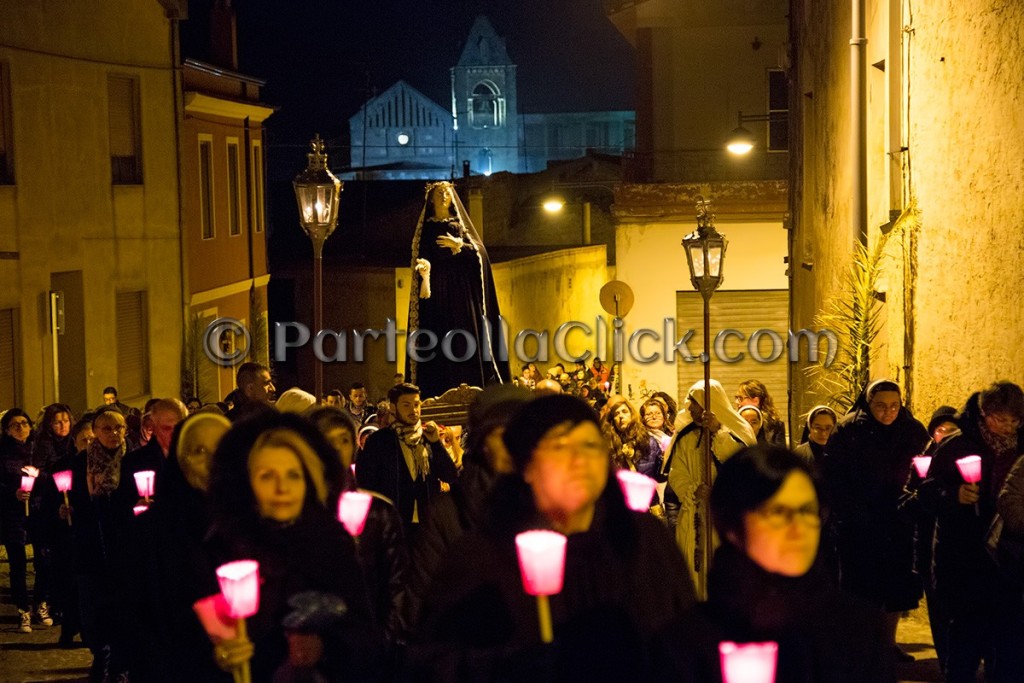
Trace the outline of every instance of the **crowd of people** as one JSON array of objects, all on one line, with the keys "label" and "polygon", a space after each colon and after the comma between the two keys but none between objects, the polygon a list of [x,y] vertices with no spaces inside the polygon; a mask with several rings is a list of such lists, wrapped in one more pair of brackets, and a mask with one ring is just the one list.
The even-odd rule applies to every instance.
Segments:
[{"label": "crowd of people", "polygon": [[[408,681],[723,680],[718,643],[776,642],[778,681],[893,681],[902,653],[895,643],[896,622],[926,594],[936,649],[948,682],[973,682],[981,663],[989,681],[1024,681],[1024,433],[1024,391],[1004,381],[970,395],[959,410],[942,405],[925,426],[909,412],[897,382],[873,381],[845,416],[822,404],[809,410],[801,438],[790,441],[768,389],[756,379],[742,383],[731,397],[718,381],[695,383],[680,400],[658,393],[638,403],[611,393],[611,370],[596,361],[594,367],[552,368],[549,385],[527,364],[519,381],[489,387],[478,396],[461,431],[422,418],[420,389],[397,375],[385,401],[371,402],[362,383],[318,398],[296,387],[277,395],[269,368],[248,362],[237,371],[237,388],[222,406],[162,397],[137,414],[108,387],[101,407],[78,417],[64,404],[52,404],[35,416],[11,407],[0,419],[0,534],[11,564],[11,594],[23,633],[60,624],[60,646],[90,648],[93,681],[227,681],[246,664],[254,681]],[[515,535],[534,528],[556,531],[567,538],[562,592],[549,597],[553,642],[540,637],[536,599],[523,590]],[[242,558],[259,561],[261,602],[245,628],[209,636],[193,605],[219,591],[215,568]],[[631,510],[614,474],[621,470],[640,472],[659,485],[648,512]],[[358,489],[372,495],[366,526],[356,537],[347,532],[336,511],[344,493]],[[967,481],[957,461],[980,455],[980,479]],[[137,487],[136,474],[156,472],[152,494]],[[26,546],[33,549],[35,582],[29,591]],[[712,565],[701,567],[700,547],[712,543]],[[708,513],[716,536],[702,538]]]}]

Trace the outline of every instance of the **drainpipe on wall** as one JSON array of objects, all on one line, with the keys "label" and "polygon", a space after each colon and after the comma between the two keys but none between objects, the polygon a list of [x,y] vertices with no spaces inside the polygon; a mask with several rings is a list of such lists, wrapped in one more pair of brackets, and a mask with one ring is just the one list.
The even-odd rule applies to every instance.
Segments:
[{"label": "drainpipe on wall", "polygon": [[852,240],[851,247],[867,243],[867,148],[866,115],[866,51],[867,39],[865,33],[865,0],[852,0],[852,23],[850,44],[851,48],[851,156],[853,160],[853,190],[851,199],[852,217]]}]

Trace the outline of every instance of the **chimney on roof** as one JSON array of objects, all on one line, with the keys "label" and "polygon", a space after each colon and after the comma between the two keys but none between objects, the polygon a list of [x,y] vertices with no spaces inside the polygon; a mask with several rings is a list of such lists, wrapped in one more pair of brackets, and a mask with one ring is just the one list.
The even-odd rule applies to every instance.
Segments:
[{"label": "chimney on roof", "polygon": [[238,71],[236,16],[230,0],[215,0],[211,10],[210,35],[211,58],[214,64],[234,71]]}]

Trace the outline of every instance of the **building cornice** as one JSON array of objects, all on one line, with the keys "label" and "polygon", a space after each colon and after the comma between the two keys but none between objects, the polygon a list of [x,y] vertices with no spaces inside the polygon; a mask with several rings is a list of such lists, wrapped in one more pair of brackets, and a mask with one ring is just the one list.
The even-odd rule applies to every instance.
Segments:
[{"label": "building cornice", "polygon": [[249,119],[256,123],[261,123],[276,111],[276,108],[267,106],[215,97],[191,91],[184,94],[184,110],[189,113],[212,115],[237,119]]}]

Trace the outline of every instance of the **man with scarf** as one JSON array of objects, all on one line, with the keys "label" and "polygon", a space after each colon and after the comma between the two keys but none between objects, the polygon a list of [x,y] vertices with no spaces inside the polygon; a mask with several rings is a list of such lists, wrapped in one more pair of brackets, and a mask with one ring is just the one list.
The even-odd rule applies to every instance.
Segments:
[{"label": "man with scarf", "polygon": [[425,512],[430,499],[441,492],[440,482],[453,483],[457,477],[457,468],[441,442],[438,425],[433,420],[423,424],[420,419],[420,390],[415,384],[401,383],[389,389],[388,398],[395,411],[395,420],[388,428],[378,430],[367,440],[365,449],[357,461],[357,476],[360,486],[377,492],[389,498],[400,512],[407,541],[412,540]]}]

